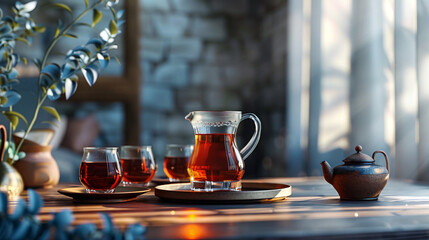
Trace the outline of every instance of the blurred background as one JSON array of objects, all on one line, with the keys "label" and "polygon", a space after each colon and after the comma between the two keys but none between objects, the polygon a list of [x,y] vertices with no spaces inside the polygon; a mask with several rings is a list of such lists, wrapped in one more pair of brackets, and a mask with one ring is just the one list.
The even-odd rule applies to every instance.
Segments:
[{"label": "blurred background", "polygon": [[[75,95],[68,101],[63,100],[52,103],[61,113],[63,121],[56,128],[54,157],[60,164],[62,181],[76,180],[75,165],[79,165],[82,146],[119,146],[125,144],[152,145],[158,165],[158,175],[163,175],[162,164],[166,145],[193,143],[193,129],[184,118],[191,110],[238,110],[255,113],[262,120],[262,137],[256,150],[246,161],[245,178],[322,175],[319,163],[325,160],[335,166],[354,151],[355,145],[362,145],[365,153],[369,155],[376,150],[382,150],[389,154],[391,177],[416,180],[429,180],[428,168],[429,158],[429,128],[425,123],[429,122],[429,37],[429,1],[416,0],[219,0],[141,0],[122,2],[127,17],[117,55],[123,64],[112,64],[92,88],[88,89],[82,81]],[[244,146],[254,131],[251,121],[240,124],[237,140],[240,147]],[[32,91],[31,67],[24,67],[28,77],[23,78],[20,87]],[[46,43],[36,41],[29,54],[39,56]],[[33,100],[21,100],[20,107],[25,111]],[[79,1],[68,1],[77,10],[83,4]],[[64,41],[58,48],[69,48],[70,42]],[[89,36],[85,31],[76,30],[79,36]],[[12,1],[1,2],[2,7]],[[382,158],[376,161],[383,165]]]}]

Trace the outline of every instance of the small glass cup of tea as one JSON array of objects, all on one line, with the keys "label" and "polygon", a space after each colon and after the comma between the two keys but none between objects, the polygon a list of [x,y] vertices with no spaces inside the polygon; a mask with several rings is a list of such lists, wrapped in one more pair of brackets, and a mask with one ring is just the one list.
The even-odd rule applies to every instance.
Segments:
[{"label": "small glass cup of tea", "polygon": [[86,189],[86,193],[113,193],[121,181],[122,177],[122,172],[121,167],[119,162],[118,149],[115,147],[85,147],[82,160],[80,167],[79,174],[79,179],[81,183]]},{"label": "small glass cup of tea", "polygon": [[167,176],[171,182],[183,181],[184,180],[189,180],[189,175],[187,170],[188,164],[189,159],[192,154],[194,146],[192,145],[183,145],[169,144],[166,148],[166,153],[163,164],[163,168],[164,172]]},{"label": "small glass cup of tea", "polygon": [[123,174],[122,184],[125,185],[148,184],[155,174],[157,167],[153,154],[151,146],[121,146],[121,151],[120,155]]}]

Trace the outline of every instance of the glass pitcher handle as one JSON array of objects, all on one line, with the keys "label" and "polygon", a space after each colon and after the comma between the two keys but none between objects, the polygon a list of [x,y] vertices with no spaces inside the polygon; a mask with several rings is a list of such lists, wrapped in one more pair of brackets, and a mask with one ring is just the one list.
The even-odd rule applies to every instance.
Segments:
[{"label": "glass pitcher handle", "polygon": [[255,127],[255,131],[252,137],[245,147],[240,150],[240,154],[241,154],[243,160],[244,160],[253,152],[257,145],[259,141],[261,133],[261,123],[259,119],[255,114],[251,113],[247,113],[243,114],[241,119],[240,122],[246,119],[250,119],[254,121]]}]

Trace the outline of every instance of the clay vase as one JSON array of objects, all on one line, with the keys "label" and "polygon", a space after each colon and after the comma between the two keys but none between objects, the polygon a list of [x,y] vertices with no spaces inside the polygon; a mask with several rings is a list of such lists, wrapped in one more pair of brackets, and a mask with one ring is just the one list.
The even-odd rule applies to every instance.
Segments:
[{"label": "clay vase", "polygon": [[54,186],[58,184],[60,175],[58,166],[55,160],[51,154],[52,146],[44,146],[36,144],[33,142],[29,144],[26,144],[26,139],[20,150],[26,153],[26,157],[16,162],[14,166],[21,175],[24,183],[25,188],[49,188]]},{"label": "clay vase", "polygon": [[23,191],[24,187],[23,181],[20,175],[15,169],[15,168],[10,165],[6,162],[3,161],[4,154],[5,150],[6,136],[6,130],[4,126],[0,125],[1,138],[0,149],[0,192],[5,192],[7,195],[9,200],[17,200],[21,192]]}]

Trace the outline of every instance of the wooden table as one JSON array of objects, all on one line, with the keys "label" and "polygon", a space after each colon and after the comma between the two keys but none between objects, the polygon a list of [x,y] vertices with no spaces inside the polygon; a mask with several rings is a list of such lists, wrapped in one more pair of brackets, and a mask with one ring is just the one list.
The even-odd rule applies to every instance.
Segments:
[{"label": "wooden table", "polygon": [[148,229],[146,236],[149,239],[166,239],[175,238],[184,239],[223,238],[260,239],[277,238],[310,239],[323,237],[330,239],[361,239],[365,238],[390,239],[429,239],[429,186],[390,180],[380,197],[378,201],[341,201],[332,186],[327,183],[321,178],[282,178],[280,179],[265,179],[264,182],[286,183],[293,186],[292,195],[287,200],[269,203],[249,204],[223,204],[211,205],[194,203],[190,204],[165,202],[161,201],[151,192],[140,196],[137,201],[117,204],[83,204],[75,203],[69,198],[58,194],[55,189],[47,189],[39,190],[45,202],[40,215],[41,220],[50,220],[52,211],[59,211],[66,208],[71,209],[75,215],[75,224],[89,222],[101,223],[98,212],[109,212],[117,225],[123,227],[131,223],[139,222],[146,225]]}]

